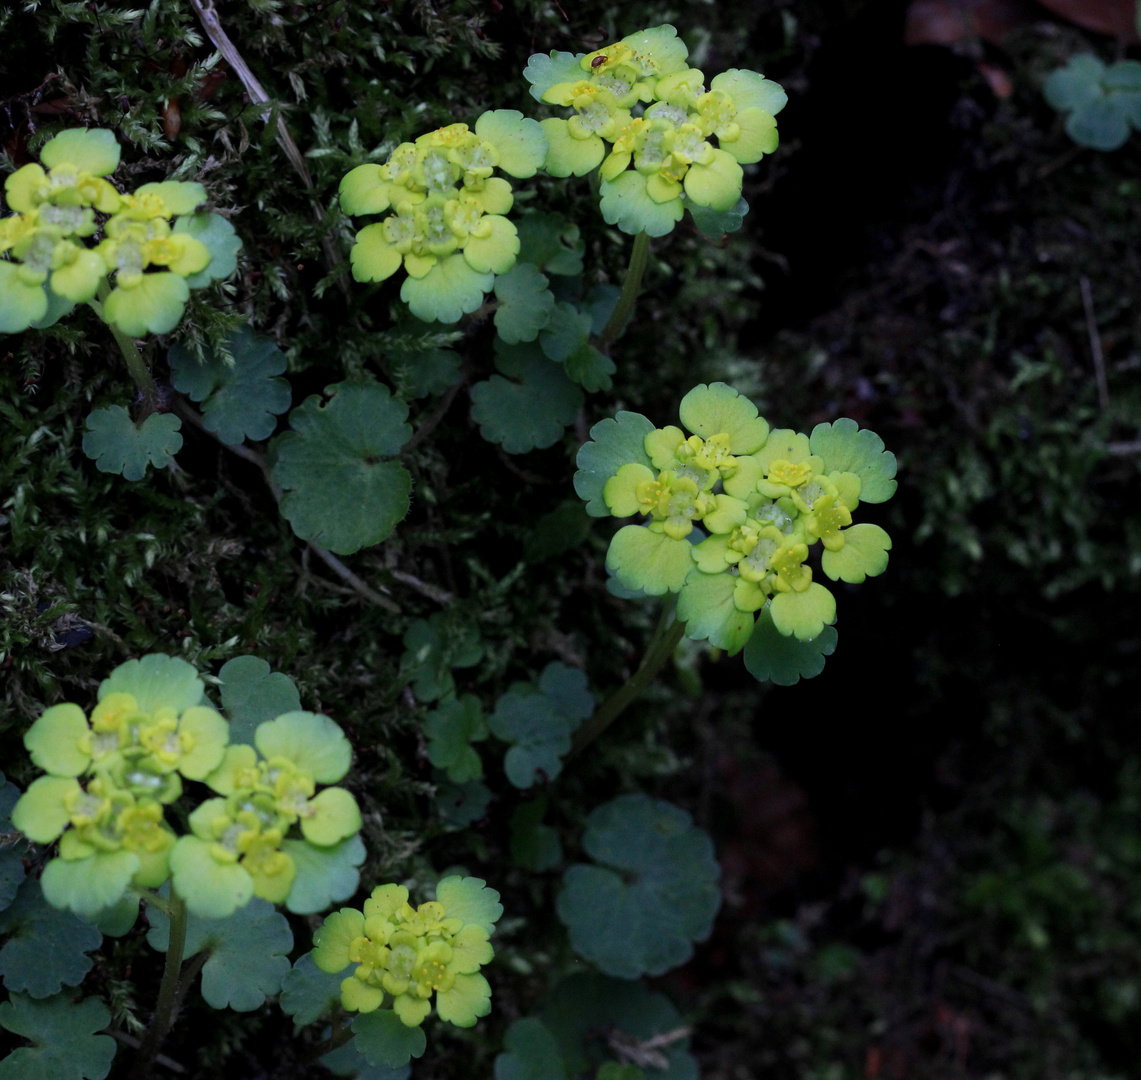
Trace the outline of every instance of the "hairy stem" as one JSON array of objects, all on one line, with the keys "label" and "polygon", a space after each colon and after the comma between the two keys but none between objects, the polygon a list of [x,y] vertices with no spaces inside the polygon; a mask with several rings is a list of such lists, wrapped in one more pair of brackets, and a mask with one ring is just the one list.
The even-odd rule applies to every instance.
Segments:
[{"label": "hairy stem", "polygon": [[185,901],[172,892],[169,902],[169,939],[164,968],[154,1014],[142,1041],[133,1073],[134,1080],[144,1080],[149,1076],[157,1054],[174,1021],[180,996],[180,977],[185,947],[188,917]]},{"label": "hairy stem", "polygon": [[684,633],[685,624],[674,617],[675,605],[668,602],[664,607],[657,627],[641,663],[629,680],[618,690],[574,733],[568,760],[577,755],[600,736],[638,696],[654,678],[663,665],[673,654]]},{"label": "hairy stem", "polygon": [[[159,409],[159,394],[157,385],[133,340],[112,323],[106,323],[120,349],[129,371],[142,397],[144,419]],[[98,286],[97,294],[100,304],[104,303],[110,294],[110,285],[107,279],[103,279]]]},{"label": "hairy stem", "polygon": [[650,242],[647,234],[643,231],[636,236],[631,251],[629,264],[623,283],[622,290],[615,308],[598,339],[598,346],[603,352],[617,339],[633,309],[634,304],[641,289],[641,283],[648,260]]}]

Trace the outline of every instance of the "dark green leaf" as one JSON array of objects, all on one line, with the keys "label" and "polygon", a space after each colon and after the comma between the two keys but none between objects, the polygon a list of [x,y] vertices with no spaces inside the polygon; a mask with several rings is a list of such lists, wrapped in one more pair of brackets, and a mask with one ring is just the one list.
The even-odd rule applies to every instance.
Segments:
[{"label": "dark green leaf", "polygon": [[601,495],[606,483],[625,464],[635,462],[650,467],[652,463],[645,449],[644,442],[646,436],[655,429],[651,421],[640,413],[619,411],[613,419],[607,418],[594,425],[589,432],[591,440],[581,447],[576,458],[578,469],[574,477],[574,486],[578,496],[587,501],[586,512],[593,517],[605,517],[611,514]]},{"label": "dark green leaf", "polygon": [[593,711],[594,703],[584,672],[555,661],[546,666],[538,684],[517,683],[498,699],[489,723],[492,733],[504,741],[514,744],[505,756],[504,769],[510,782],[518,788],[529,788],[537,782],[548,782],[561,772],[562,758],[570,749],[570,736]]},{"label": "dark green leaf", "polygon": [[617,1058],[611,1042],[616,1038],[623,1043],[655,1050],[664,1058],[664,1068],[653,1067],[648,1075],[655,1080],[698,1080],[697,1062],[688,1051],[689,1041],[684,1018],[664,995],[652,992],[638,982],[629,982],[591,973],[579,973],[566,978],[555,987],[540,1015],[544,1024],[554,1036],[570,1073],[576,1077],[592,1073],[600,1066]]},{"label": "dark green leaf", "polygon": [[403,640],[405,650],[400,664],[402,675],[411,680],[414,694],[422,703],[437,700],[454,691],[454,684],[450,669],[472,667],[482,659],[483,651],[477,627],[457,616],[438,612],[425,620],[415,620],[406,631]]},{"label": "dark green leaf", "polygon": [[512,814],[510,821],[511,836],[510,841],[510,852],[512,860],[515,864],[534,872],[542,872],[556,869],[562,862],[562,848],[558,833],[555,829],[541,823],[547,808],[547,796],[541,796],[533,800],[519,805]]},{"label": "dark green leaf", "polygon": [[552,312],[547,327],[539,334],[539,344],[544,354],[550,359],[563,364],[586,343],[591,333],[592,318],[589,311],[580,311],[574,304],[563,302],[557,304]]},{"label": "dark green leaf", "polygon": [[520,243],[518,261],[532,264],[545,273],[560,276],[577,276],[583,272],[583,245],[578,227],[559,213],[547,213],[537,212],[520,217],[516,222]]},{"label": "dark green leaf", "polygon": [[511,1024],[504,1039],[504,1051],[495,1058],[494,1080],[569,1080],[569,1074],[563,1061],[558,1044],[553,1035],[539,1019],[531,1017],[517,1020]]},{"label": "dark green leaf", "polygon": [[833,654],[838,636],[834,627],[828,626],[812,641],[801,641],[793,636],[782,635],[773,624],[771,616],[766,608],[759,613],[754,631],[744,650],[743,658],[746,669],[760,682],[771,681],[777,685],[792,686],[802,678],[811,678],[823,671],[826,657]]},{"label": "dark green leaf", "polygon": [[285,906],[294,914],[311,914],[323,911],[334,903],[346,900],[358,889],[360,875],[358,867],[364,862],[366,852],[359,835],[354,835],[327,847],[321,847],[296,838],[283,841],[283,850],[291,856],[296,868],[296,875]]},{"label": "dark green leaf", "polygon": [[372,383],[341,383],[326,390],[332,396],[326,405],[314,395],[290,414],[291,430],[276,439],[278,458],[272,475],[285,492],[279,506],[298,536],[343,555],[383,541],[408,512],[411,478],[402,465],[385,459],[397,453],[411,436],[405,404],[393,398],[387,388]]},{"label": "dark green leaf", "polygon": [[457,785],[445,781],[437,784],[436,798],[441,817],[447,825],[457,829],[464,829],[484,817],[491,800],[491,791],[483,782],[476,780]]},{"label": "dark green leaf", "polygon": [[354,1043],[358,1052],[372,1065],[395,1069],[407,1064],[410,1058],[420,1058],[426,1046],[426,1038],[421,1027],[406,1027],[391,1009],[379,1009],[371,1013],[359,1014],[353,1020],[352,1027],[355,1034]]},{"label": "dark green leaf", "polygon": [[283,673],[273,673],[265,660],[254,656],[241,656],[229,660],[219,671],[220,688],[222,707],[230,722],[230,742],[253,745],[255,731],[258,725],[284,714],[302,709],[299,694],[293,681]]},{"label": "dark green leaf", "polygon": [[94,411],[86,418],[82,447],[86,456],[95,461],[97,470],[120,475],[131,482],[143,479],[148,463],[159,468],[167,466],[183,444],[178,417],[168,414],[152,413],[141,426],[136,426],[123,406],[114,405]]},{"label": "dark green leaf", "polygon": [[609,391],[612,386],[612,376],[616,369],[615,363],[606,355],[587,342],[567,359],[564,365],[568,377],[588,392]]},{"label": "dark green leaf", "polygon": [[516,454],[550,446],[560,439],[564,430],[574,419],[583,403],[583,393],[567,376],[561,367],[551,363],[536,346],[505,347],[497,344],[497,368],[507,376],[496,375],[471,387],[472,419],[480,425],[481,434],[487,441],[500,444],[507,453]]},{"label": "dark green leaf", "polygon": [[423,724],[424,733],[428,740],[427,752],[430,762],[436,767],[444,770],[451,781],[459,784],[481,778],[483,774],[482,763],[478,754],[470,744],[487,738],[487,726],[479,699],[469,693],[461,698],[452,698],[444,702],[426,717]]},{"label": "dark green leaf", "polygon": [[588,818],[583,846],[599,865],[572,865],[566,872],[557,903],[558,915],[570,931],[572,948],[606,973],[624,978],[661,974],[685,962],[692,954],[692,943],[707,938],[721,898],[717,883],[719,871],[708,835],[694,826],[688,813],[666,802],[638,794],[620,797],[594,810]]},{"label": "dark green leaf", "polygon": [[495,279],[494,291],[498,302],[494,320],[499,339],[508,344],[532,341],[547,324],[556,301],[548,287],[548,280],[533,264],[518,261],[512,269]]},{"label": "dark green leaf", "polygon": [[720,240],[725,234],[734,233],[742,227],[743,219],[749,212],[749,206],[745,198],[741,198],[734,207],[727,211],[720,212],[684,200],[686,207],[690,212],[695,225],[700,232],[709,239]]},{"label": "dark green leaf", "polygon": [[528,562],[536,563],[577,547],[590,534],[591,522],[580,502],[565,501],[553,511],[539,518],[532,531],[524,540],[524,555]]},{"label": "dark green leaf", "polygon": [[0,1026],[31,1041],[34,1046],[17,1049],[0,1061],[0,1080],[101,1080],[108,1075],[116,1050],[115,1042],[110,1036],[94,1033],[108,1026],[112,1015],[100,1000],[92,998],[77,1003],[62,994],[39,1001],[20,994],[13,994],[9,1001],[0,1003]]},{"label": "dark green leaf", "polygon": [[341,1002],[341,983],[344,977],[343,973],[328,974],[315,966],[311,952],[301,956],[282,979],[280,1002],[281,1010],[294,1019],[295,1030],[314,1023]]},{"label": "dark green leaf", "polygon": [[196,402],[206,402],[203,408],[203,425],[227,445],[241,444],[245,439],[259,440],[268,438],[275,429],[278,415],[290,409],[291,391],[287,381],[278,377],[286,368],[286,357],[271,339],[255,334],[249,326],[238,329],[228,340],[227,345],[235,363],[229,365],[223,356],[208,351],[203,362],[198,362],[181,344],[172,346],[167,356],[172,369],[172,385]]},{"label": "dark green leaf", "polygon": [[21,884],[15,900],[0,917],[0,933],[9,935],[0,952],[0,976],[11,993],[27,993],[36,999],[58,994],[63,986],[77,986],[94,964],[87,954],[100,946],[103,936],[96,927],[80,920],[69,911],[57,909],[46,903],[37,878],[29,877]]},{"label": "dark green leaf", "polygon": [[[202,969],[201,992],[207,1003],[216,1009],[231,1008],[237,1011],[252,1011],[260,1007],[268,996],[279,993],[284,975],[291,969],[287,955],[293,946],[293,937],[286,919],[267,901],[255,898],[228,918],[216,920],[188,916],[185,955],[189,957],[207,949],[211,954]],[[148,943],[158,951],[165,952],[169,943],[169,920],[153,905],[147,910],[152,927],[147,936]]]}]

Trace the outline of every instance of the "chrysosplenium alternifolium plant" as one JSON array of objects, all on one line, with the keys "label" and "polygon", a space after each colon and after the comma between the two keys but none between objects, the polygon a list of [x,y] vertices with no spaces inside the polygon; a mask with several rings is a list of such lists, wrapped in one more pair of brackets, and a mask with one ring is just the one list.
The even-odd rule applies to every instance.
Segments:
[{"label": "chrysosplenium alternifolium plant", "polygon": [[358,232],[351,254],[353,273],[357,281],[384,281],[403,267],[408,275],[401,288],[401,297],[418,318],[452,323],[480,306],[497,276],[512,268],[520,247],[515,225],[505,216],[514,204],[511,184],[493,173],[496,168],[516,178],[532,177],[545,161],[548,143],[539,124],[510,109],[486,112],[476,122],[474,131],[458,122],[398,145],[384,165],[364,164],[350,171],[340,183],[340,204],[347,213],[359,215],[394,211],[381,222],[367,225]]},{"label": "chrysosplenium alternifolium plant", "polygon": [[835,600],[808,563],[811,548],[821,544],[820,568],[829,579],[857,583],[886,570],[891,542],[885,530],[871,523],[851,524],[860,502],[884,502],[895,491],[895,460],[878,437],[847,419],[817,426],[809,436],[788,430],[771,430],[752,403],[724,383],[697,386],[682,398],[679,417],[692,435],[673,425],[658,429],[638,413],[620,413],[616,421],[602,421],[591,433],[595,440],[580,451],[576,487],[593,515],[642,516],[646,524],[623,526],[611,541],[606,566],[624,587],[654,595],[678,593],[677,618],[686,623],[686,635],[734,653],[744,648],[754,631],[758,611],[783,635],[809,642],[836,618]]},{"label": "chrysosplenium alternifolium plant", "polygon": [[413,908],[408,902],[408,889],[392,883],[375,888],[361,910],[345,908],[328,916],[314,937],[313,961],[321,970],[335,975],[355,963],[355,970],[341,982],[341,999],[346,1010],[373,1013],[388,999],[391,1009],[406,1027],[418,1027],[431,1012],[433,994],[437,1013],[444,1020],[466,1028],[490,1012],[491,988],[478,970],[492,959],[493,950],[488,940],[503,910],[497,893],[479,879],[454,876],[439,881],[436,899]]},{"label": "chrysosplenium alternifolium plant", "polygon": [[[59,854],[45,866],[41,884],[48,903],[90,919],[121,902],[132,889],[156,889],[169,880],[192,914],[207,918],[224,918],[256,896],[289,906],[300,860],[316,866],[309,871],[320,875],[322,856],[359,831],[362,820],[353,795],[338,787],[315,788],[341,779],[350,767],[351,749],[340,728],[327,717],[304,712],[290,712],[258,726],[256,746],[229,745],[229,727],[222,715],[203,703],[203,683],[185,661],[155,654],[120,665],[99,687],[99,702],[88,717],[77,704],[51,706],[27,731],[24,740],[35,764],[48,774],[33,781],[14,808],[11,820],[29,839],[45,845],[59,840]],[[183,780],[200,781],[224,797],[204,800],[189,816],[191,832],[178,837],[165,819],[165,808],[183,797]]]},{"label": "chrysosplenium alternifolium plant", "polygon": [[601,209],[605,220],[630,234],[666,235],[681,219],[686,205],[724,213],[733,209],[741,198],[744,164],[754,163],[777,148],[778,139],[775,116],[788,101],[783,88],[754,71],[733,69],[715,76],[706,90],[704,73],[687,65],[688,49],[669,24],[635,33],[588,55],[559,52],[532,55],[524,73],[537,100],[573,109],[569,119],[549,118],[541,122],[550,144],[545,170],[552,176],[586,175],[598,166],[601,182]]},{"label": "chrysosplenium alternifolium plant", "polygon": [[[199,288],[231,272],[237,245],[232,227],[216,214],[193,213],[206,199],[205,191],[199,183],[172,181],[145,184],[131,193],[120,193],[107,178],[119,167],[120,149],[111,130],[65,130],[43,145],[40,164],[28,163],[5,179],[5,196],[14,214],[0,221],[0,333],[53,324],[78,303],[90,303],[105,321],[129,336],[168,332],[179,322],[191,288]],[[103,238],[88,246],[101,232]]]}]

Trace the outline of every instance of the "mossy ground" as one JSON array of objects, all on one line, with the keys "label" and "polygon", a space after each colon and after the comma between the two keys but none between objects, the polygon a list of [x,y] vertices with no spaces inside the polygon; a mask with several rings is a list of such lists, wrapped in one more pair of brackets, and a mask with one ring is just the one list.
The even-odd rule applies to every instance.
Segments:
[{"label": "mossy ground", "polygon": [[[54,123],[100,122],[119,131],[132,180],[197,177],[245,243],[236,280],[196,304],[176,336],[194,346],[247,319],[286,350],[295,401],[363,370],[397,381],[403,355],[448,338],[401,315],[393,287],[360,288],[327,259],[352,236],[331,195],[357,153],[496,106],[536,112],[519,73],[532,50],[585,49],[639,27],[673,20],[702,67],[757,66],[791,88],[781,150],[750,177],[746,226],[721,248],[684,229],[655,248],[636,323],[618,346],[614,394],[592,396],[578,425],[555,448],[512,459],[480,440],[462,390],[447,404],[419,401],[410,422],[433,429],[406,458],[414,480],[414,510],[388,542],[346,561],[399,606],[399,614],[364,601],[295,540],[256,469],[192,430],[174,468],[134,485],[96,472],[79,447],[86,412],[132,396],[113,342],[93,316],[0,342],[0,650],[3,666],[0,759],[10,778],[27,782],[18,735],[48,702],[88,700],[112,666],[144,651],[177,653],[210,674],[232,656],[254,652],[298,681],[304,707],[332,714],[353,738],[369,856],[364,880],[427,880],[457,864],[494,881],[511,916],[498,936],[494,1014],[471,1033],[432,1036],[425,1076],[488,1076],[507,1021],[530,1010],[551,971],[570,960],[551,903],[557,874],[541,880],[509,867],[507,821],[518,798],[485,753],[496,802],[472,829],[448,829],[436,811],[416,706],[399,665],[408,624],[441,610],[480,633],[486,658],[459,681],[487,700],[556,659],[585,667],[596,690],[608,692],[635,666],[656,614],[604,592],[605,522],[578,545],[542,558],[530,538],[537,519],[572,498],[573,452],[592,423],[622,407],[672,422],[678,397],[697,382],[724,378],[752,397],[773,422],[802,428],[845,414],[878,431],[900,458],[900,493],[881,518],[897,543],[887,576],[840,594],[840,647],[816,682],[766,692],[732,662],[702,660],[672,673],[552,790],[552,819],[573,858],[584,815],[605,796],[638,786],[688,806],[719,843],[727,901],[714,935],[692,964],[658,982],[692,1019],[704,1076],[721,1078],[1128,1077],[1136,1066],[1141,999],[1137,584],[1141,565],[1137,440],[1141,199],[1137,138],[1112,156],[1073,150],[1038,91],[1042,75],[1082,43],[1074,31],[1027,27],[1003,51],[1015,94],[999,103],[968,61],[899,45],[901,4],[628,5],[279,3],[262,0],[219,11],[229,34],[275,100],[310,168],[316,195],[307,196],[236,77],[198,68],[211,54],[188,5],[154,3],[140,19],[116,4],[59,3],[1,14],[0,140],[17,166]],[[198,1002],[164,1052],[200,1076],[317,1076],[277,1012],[217,1015]],[[529,206],[560,209],[582,227],[590,271],[613,282],[624,268],[626,240],[602,226],[587,184],[533,185]],[[153,953],[130,936],[95,971],[92,985],[126,1015],[147,1016],[139,986],[158,975]],[[1099,400],[1080,281],[1088,279],[1109,401]],[[487,326],[466,330],[473,358],[486,350]]]}]

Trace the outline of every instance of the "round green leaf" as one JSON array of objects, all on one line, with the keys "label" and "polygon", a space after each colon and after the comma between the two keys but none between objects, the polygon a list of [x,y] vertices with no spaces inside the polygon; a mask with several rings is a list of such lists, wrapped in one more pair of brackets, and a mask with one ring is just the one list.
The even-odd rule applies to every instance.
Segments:
[{"label": "round green leaf", "polygon": [[61,132],[45,143],[40,152],[40,159],[44,166],[50,169],[60,165],[70,164],[95,176],[106,176],[114,172],[120,162],[120,148],[113,131],[106,129],[93,129],[73,128]]},{"label": "round green leaf", "polygon": [[402,286],[400,296],[415,316],[424,321],[456,322],[466,313],[474,312],[483,302],[485,294],[491,290],[495,277],[490,271],[478,271],[472,268],[462,254],[455,253],[442,257],[422,278],[406,277]]},{"label": "round green leaf", "polygon": [[499,168],[510,175],[519,178],[531,177],[542,167],[547,151],[547,140],[538,121],[525,117],[517,110],[501,109],[483,113],[476,121],[475,132],[481,139],[492,144],[500,155]]},{"label": "round green leaf", "polygon": [[892,546],[890,537],[885,530],[875,524],[861,523],[843,530],[841,535],[845,538],[844,546],[837,551],[825,550],[822,555],[821,566],[827,576],[833,580],[841,580],[853,584],[860,584],[869,576],[876,576],[886,569],[888,562],[888,552]]},{"label": "round green leaf", "polygon": [[574,865],[566,871],[556,907],[561,921],[568,927],[573,949],[606,973],[624,978],[661,974],[685,962],[692,954],[692,944],[707,937],[720,902],[719,871],[708,835],[694,826],[688,813],[666,802],[640,794],[618,797],[590,814],[582,843],[597,865]]},{"label": "round green leaf", "polygon": [[897,468],[895,454],[885,450],[883,440],[872,431],[859,428],[855,420],[842,418],[830,423],[818,424],[812,431],[809,441],[811,453],[823,459],[826,472],[852,472],[861,479],[860,498],[861,502],[878,503],[887,501],[895,492],[897,484],[894,479]]},{"label": "round green leaf", "polygon": [[533,340],[547,324],[555,305],[555,300],[548,287],[548,280],[533,264],[517,261],[513,268],[495,279],[494,290],[498,304],[494,318],[497,333],[502,340],[509,344]]},{"label": "round green leaf", "polygon": [[102,942],[102,935],[96,927],[82,921],[70,912],[52,907],[44,898],[39,882],[33,878],[26,878],[15,901],[0,918],[0,933],[9,936],[0,951],[0,976],[11,993],[27,993],[37,999],[59,993],[62,986],[78,986],[93,965],[88,953],[98,948]]},{"label": "round green leaf", "polygon": [[[267,997],[278,993],[290,965],[287,955],[293,946],[293,937],[287,921],[268,901],[256,897],[225,919],[207,919],[189,915],[186,934],[185,956],[189,957],[205,950],[211,954],[202,968],[201,992],[206,1002],[214,1008],[248,1012],[261,1007]],[[158,951],[165,952],[169,945],[169,920],[157,907],[150,906],[147,913],[152,926],[147,935],[148,943]]]},{"label": "round green leaf", "polygon": [[676,540],[665,534],[640,525],[626,525],[612,539],[607,553],[606,568],[627,589],[644,590],[647,595],[656,596],[669,592],[678,592],[682,588],[693,565],[692,545],[686,540]]},{"label": "round green leaf", "polygon": [[303,840],[286,839],[281,849],[293,859],[296,874],[285,905],[294,914],[312,914],[325,910],[334,903],[346,900],[356,892],[360,876],[358,867],[364,862],[366,851],[358,834],[327,847],[318,847]]},{"label": "round green leaf", "polygon": [[291,430],[276,439],[278,458],[272,475],[285,492],[280,509],[299,537],[343,555],[383,541],[408,512],[411,478],[401,464],[383,459],[399,452],[412,433],[405,421],[408,408],[380,385],[342,383],[328,389],[331,399],[325,405],[314,395],[290,414]]},{"label": "round green leaf", "polygon": [[140,337],[147,333],[163,334],[172,330],[180,320],[189,295],[189,289],[185,279],[171,271],[164,270],[142,275],[141,279],[129,288],[117,284],[104,303],[102,311],[104,321],[115,326],[129,337]]},{"label": "round green leaf", "polygon": [[202,243],[209,251],[211,258],[207,266],[201,271],[185,278],[187,286],[192,289],[205,287],[213,281],[225,279],[235,272],[237,265],[237,254],[242,244],[232,225],[220,215],[211,212],[182,215],[175,222],[171,232],[178,234],[187,234]]},{"label": "round green leaf", "polygon": [[655,429],[651,421],[640,413],[619,411],[613,419],[607,418],[594,425],[590,431],[590,441],[581,446],[576,458],[578,469],[574,477],[575,492],[587,502],[587,513],[595,517],[610,517],[610,510],[603,500],[603,490],[607,481],[626,463],[638,463],[650,467],[652,463],[644,447],[645,437]]},{"label": "round green leaf", "polygon": [[180,658],[157,654],[149,654],[139,659],[129,660],[115,668],[99,687],[97,697],[101,701],[110,693],[127,693],[134,696],[141,710],[148,713],[167,706],[179,713],[203,703],[204,684],[193,666]]},{"label": "round green leaf", "polygon": [[265,759],[283,757],[293,762],[320,784],[332,784],[343,778],[351,766],[352,748],[342,728],[328,716],[301,711],[297,711],[281,715],[260,725],[255,733],[255,745]]},{"label": "round green leaf", "polygon": [[554,661],[545,668],[538,686],[528,683],[517,683],[499,698],[489,721],[490,730],[497,738],[514,744],[504,758],[504,768],[508,779],[514,786],[525,789],[540,781],[549,782],[561,772],[562,758],[570,749],[570,736],[593,711],[594,705],[584,672]]},{"label": "round green leaf", "polygon": [[1106,69],[1104,63],[1093,54],[1079,54],[1071,57],[1066,66],[1050,73],[1043,86],[1044,97],[1052,107],[1060,111],[1071,111],[1103,95],[1101,82]]},{"label": "round green leaf", "polygon": [[[611,978],[594,973],[577,973],[563,980],[551,992],[540,1015],[544,1025],[555,1037],[563,1061],[572,1076],[594,1075],[599,1066],[614,1060],[616,1055],[609,1037],[613,1032],[620,1032],[628,1043],[642,1043],[677,1032],[685,1026],[685,1021],[677,1009],[664,995],[652,992],[640,983]],[[667,1042],[659,1048],[666,1060],[665,1069],[655,1068],[647,1074],[655,1080],[698,1080],[697,1062],[688,1051],[689,1039],[684,1037]]]},{"label": "round green leaf", "polygon": [[286,368],[286,357],[271,339],[256,335],[249,326],[239,328],[226,343],[234,363],[228,363],[222,355],[207,351],[204,361],[199,362],[181,345],[173,345],[168,354],[172,372],[172,385],[196,402],[206,401],[203,411],[204,426],[227,445],[241,444],[245,439],[259,440],[269,438],[276,426],[276,417],[287,410],[291,403],[291,391],[287,381],[278,377]]},{"label": "round green leaf", "polygon": [[355,1036],[353,1043],[358,1051],[371,1065],[396,1068],[406,1065],[410,1059],[421,1057],[426,1047],[426,1038],[422,1027],[406,1027],[391,1009],[379,1009],[372,1012],[355,1015],[352,1025]]},{"label": "round green leaf", "polygon": [[482,437],[489,442],[499,443],[508,454],[519,454],[553,445],[573,421],[583,403],[583,394],[559,366],[552,364],[537,347],[497,345],[496,365],[504,375],[493,375],[489,380],[475,384],[471,389],[472,419],[479,424]]},{"label": "round green leaf", "polygon": [[1105,152],[1116,150],[1125,144],[1130,134],[1130,118],[1133,114],[1133,104],[1129,95],[1115,95],[1095,98],[1078,106],[1068,117],[1065,127],[1068,135],[1079,145]]},{"label": "round green leaf", "polygon": [[554,85],[566,82],[576,82],[582,79],[585,74],[580,66],[579,61],[584,54],[552,51],[548,54],[537,53],[530,56],[522,75],[531,85],[530,94],[536,100],[541,102],[545,93]]},{"label": "round green leaf", "polygon": [[739,579],[726,573],[708,574],[693,566],[678,596],[677,618],[686,623],[686,636],[693,641],[707,640],[714,646],[734,655],[744,647],[754,630],[754,613],[739,610],[734,603],[734,589]]},{"label": "round green leaf", "polygon": [[312,951],[302,955],[282,979],[280,1003],[283,1012],[293,1017],[296,1029],[312,1024],[341,1003],[340,985],[343,977],[341,973],[330,974],[319,969],[313,961]]},{"label": "round green leaf", "polygon": [[183,445],[179,418],[170,414],[152,413],[141,426],[136,426],[123,406],[114,405],[93,411],[86,419],[82,447],[86,456],[95,461],[97,470],[120,475],[131,482],[142,479],[149,463],[158,468],[166,467]]},{"label": "round green leaf", "polygon": [[500,893],[488,887],[483,879],[453,875],[441,879],[436,888],[436,899],[444,906],[447,918],[456,917],[462,919],[464,923],[481,927],[489,936],[494,932],[495,924],[503,914],[503,908],[500,902]]},{"label": "round green leaf", "polygon": [[301,703],[296,686],[287,674],[271,672],[270,665],[263,659],[253,656],[241,656],[230,660],[218,671],[222,706],[230,722],[230,742],[253,745],[255,729],[261,724],[283,714],[300,710]]},{"label": "round green leaf", "polygon": [[777,630],[766,607],[759,612],[755,629],[744,649],[743,659],[746,668],[759,682],[769,681],[782,686],[792,686],[802,678],[811,678],[823,671],[826,657],[833,654],[838,636],[834,627],[827,626],[810,642],[801,641],[795,637],[783,635]]},{"label": "round green leaf", "polygon": [[[643,231],[650,237],[664,236],[671,232],[684,213],[681,197],[657,204],[646,192],[646,177],[636,171],[630,170],[620,174],[615,180],[602,182],[600,208],[606,222],[633,236]],[[740,194],[738,190],[734,203]]]},{"label": "round green leaf", "polygon": [[31,1041],[34,1046],[17,1048],[0,1061],[0,1080],[103,1080],[109,1073],[116,1050],[115,1041],[109,1036],[95,1033],[107,1027],[111,1019],[111,1013],[100,1000],[92,997],[78,1003],[60,994],[39,1002],[20,994],[13,994],[10,1000],[0,1004],[0,1026]]}]

